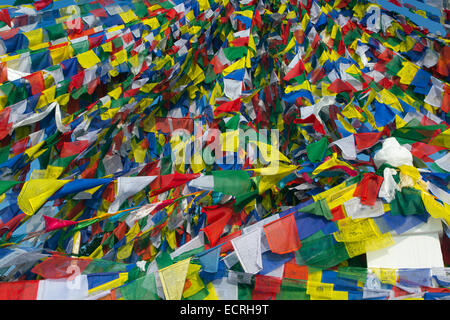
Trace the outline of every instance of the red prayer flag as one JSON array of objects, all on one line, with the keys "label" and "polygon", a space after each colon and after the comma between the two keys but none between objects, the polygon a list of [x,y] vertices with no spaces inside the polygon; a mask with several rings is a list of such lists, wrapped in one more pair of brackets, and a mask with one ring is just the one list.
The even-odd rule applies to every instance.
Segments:
[{"label": "red prayer flag", "polygon": [[301,266],[295,263],[286,263],[284,267],[284,271],[283,278],[297,279],[300,280],[307,280],[308,278],[308,267],[305,265]]},{"label": "red prayer flag", "polygon": [[39,275],[45,279],[55,279],[66,278],[74,275],[72,271],[71,273],[69,267],[75,265],[79,268],[79,272],[82,273],[91,262],[91,259],[84,259],[73,258],[57,254],[48,258],[44,261],[38,264],[31,269],[31,273],[32,272]]},{"label": "red prayer flag", "polygon": [[36,10],[38,11],[43,9],[50,5],[53,1],[51,0],[40,0],[33,3],[33,4]]},{"label": "red prayer flag", "polygon": [[103,35],[99,35],[101,36],[96,36],[90,37],[88,38],[89,44],[89,49],[91,49],[97,47],[101,45],[103,40],[105,36]]},{"label": "red prayer flag", "polygon": [[29,140],[29,136],[26,137],[16,142],[11,148],[13,152],[14,155],[17,155],[25,151],[27,147]]},{"label": "red prayer flag", "polygon": [[85,140],[78,140],[80,141],[68,142],[64,142],[62,147],[61,154],[60,154],[62,159],[63,158],[75,155],[80,153],[86,149],[89,145],[89,141]]},{"label": "red prayer flag", "polygon": [[83,84],[85,71],[83,70],[81,71],[73,76],[72,75],[72,80],[69,85],[69,91],[71,91],[74,89],[72,88],[79,89]]},{"label": "red prayer flag", "polygon": [[105,9],[103,8],[100,8],[96,9],[90,10],[90,14],[91,12],[94,16],[103,18],[107,18],[108,16],[108,14],[107,14]]},{"label": "red prayer flag", "polygon": [[12,29],[0,32],[0,38],[3,40],[7,40],[13,37],[19,32],[19,28],[14,28]]},{"label": "red prayer flag", "polygon": [[258,29],[261,29],[263,25],[262,22],[261,17],[258,10],[255,10],[255,15],[254,13],[253,21],[251,22],[255,22],[256,25]]},{"label": "red prayer flag", "polygon": [[346,217],[344,211],[342,207],[342,205],[341,205],[331,209],[330,208],[333,219],[330,221],[336,221],[342,219],[344,219]]},{"label": "red prayer flag", "polygon": [[159,194],[176,187],[184,184],[191,180],[196,178],[200,176],[200,174],[185,174],[173,173],[175,174],[164,175],[157,177],[150,185],[151,191],[153,189],[152,196]]},{"label": "red prayer flag", "polygon": [[51,217],[43,215],[45,216],[43,216],[45,223],[45,231],[48,232],[59,229],[67,227],[73,225],[78,223],[73,221],[68,220],[64,220]]},{"label": "red prayer flag", "polygon": [[444,150],[447,148],[426,144],[427,143],[417,142],[411,145],[411,153],[418,158],[422,159],[425,162],[433,162],[433,160],[428,157],[430,155],[442,150]]},{"label": "red prayer flag", "polygon": [[301,246],[301,244],[298,236],[296,222],[293,213],[278,219],[264,226],[264,231],[270,248],[272,252],[279,254],[283,254],[291,252],[298,250]]},{"label": "red prayer flag", "polygon": [[444,86],[444,94],[441,108],[445,113],[449,113],[450,111],[450,86],[446,84]]},{"label": "red prayer flag", "polygon": [[99,161],[99,159],[97,159],[93,164],[87,167],[81,174],[81,178],[85,179],[90,178],[94,178],[98,167]]},{"label": "red prayer flag", "polygon": [[159,117],[155,117],[155,127],[157,131],[161,131],[163,133],[172,133],[173,131],[181,129],[186,130],[191,133],[193,132],[194,124],[193,119],[191,118],[183,118],[163,117],[165,118]]},{"label": "red prayer flag", "polygon": [[64,22],[66,25],[68,30],[70,30],[70,32],[73,36],[73,33],[78,34],[82,32],[83,30],[83,23],[81,18],[75,18],[75,19]]},{"label": "red prayer flag", "polygon": [[233,209],[228,206],[211,206],[203,208],[204,212],[206,212],[207,220],[207,226],[200,230],[203,230],[209,241],[209,245],[212,247],[216,245],[225,227],[233,214]]},{"label": "red prayer flag", "polygon": [[338,78],[339,79],[334,80],[328,88],[328,90],[336,93],[347,92],[351,93],[357,90],[351,85],[349,83],[342,80]]},{"label": "red prayer flag", "polygon": [[380,188],[384,178],[375,174],[371,172],[369,173],[364,173],[362,179],[356,188],[353,195],[356,197],[360,197],[360,201],[362,204],[371,206],[375,204],[378,194]]},{"label": "red prayer flag", "polygon": [[119,241],[125,236],[127,230],[127,226],[125,222],[119,220],[118,225],[113,231],[114,235],[116,236]]},{"label": "red prayer flag", "polygon": [[367,148],[369,148],[376,144],[385,133],[385,130],[384,130],[380,132],[367,132],[354,134],[355,141],[357,149],[359,150],[363,150]]},{"label": "red prayer flag", "polygon": [[24,78],[29,81],[29,83],[31,87],[32,95],[35,95],[41,93],[45,88],[44,77],[43,79],[42,71],[37,71]]},{"label": "red prayer flag", "polygon": [[255,284],[254,289],[252,293],[252,300],[270,300],[275,299],[280,289],[282,281],[280,278],[271,276],[257,274],[255,277]]},{"label": "red prayer flag", "polygon": [[291,79],[296,77],[302,74],[305,70],[302,60],[299,60],[297,64],[284,76],[283,80],[288,81]]},{"label": "red prayer flag", "polygon": [[213,65],[213,71],[217,74],[221,73],[226,67],[227,66],[222,64],[217,56],[214,56],[211,61],[212,67]]},{"label": "red prayer flag", "polygon": [[4,22],[5,23],[9,26],[11,27],[11,19],[9,13],[7,9],[4,9],[0,10],[0,21]]},{"label": "red prayer flag", "polygon": [[216,116],[220,114],[220,113],[233,112],[239,112],[240,110],[241,102],[241,98],[239,98],[228,102],[226,102],[217,107],[214,111],[214,115]]},{"label": "red prayer flag", "polygon": [[294,119],[293,123],[294,122],[296,124],[307,124],[312,123],[313,125],[313,129],[319,133],[324,134],[325,134],[324,126],[320,123],[320,121],[316,118],[314,114],[311,115],[303,119]]},{"label": "red prayer flag", "polygon": [[[101,81],[97,78],[94,79],[86,84],[87,88],[88,95],[89,94],[93,94],[95,90],[100,82]],[[73,100],[72,98],[71,100]]]},{"label": "red prayer flag", "polygon": [[12,127],[12,123],[9,123],[9,120],[11,108],[9,107],[7,107],[1,111],[0,114],[0,140],[5,138],[5,137],[9,135]]},{"label": "red prayer flag", "polygon": [[102,198],[106,200],[107,201],[112,203],[115,199],[115,187],[114,182],[110,182],[106,187],[102,194]]},{"label": "red prayer flag", "polygon": [[0,285],[0,300],[36,300],[39,284],[39,280],[23,280],[25,281],[1,282]]},{"label": "red prayer flag", "polygon": [[241,37],[236,39],[235,39],[231,41],[231,44],[236,47],[243,46],[248,46],[249,38],[250,37]]},{"label": "red prayer flag", "polygon": [[0,225],[0,236],[4,236],[2,235],[6,232],[10,232],[14,230],[15,230],[21,221],[26,215],[25,213],[22,213],[15,216],[5,223]]}]

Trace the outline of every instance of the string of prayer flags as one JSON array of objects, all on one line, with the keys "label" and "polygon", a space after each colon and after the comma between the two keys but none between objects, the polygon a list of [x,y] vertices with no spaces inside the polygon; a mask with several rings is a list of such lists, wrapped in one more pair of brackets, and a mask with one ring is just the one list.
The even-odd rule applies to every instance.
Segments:
[{"label": "string of prayer flags", "polygon": [[177,0],[156,1],[7,0],[0,8],[0,300],[86,299],[91,300],[274,300],[389,300],[412,299],[435,300],[449,299],[450,145],[449,133],[450,87],[449,9],[438,1],[306,0],[279,1]]}]

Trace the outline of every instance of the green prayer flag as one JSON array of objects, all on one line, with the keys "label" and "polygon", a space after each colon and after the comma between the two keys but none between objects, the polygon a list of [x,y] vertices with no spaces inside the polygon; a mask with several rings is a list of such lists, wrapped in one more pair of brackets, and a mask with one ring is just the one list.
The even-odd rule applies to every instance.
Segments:
[{"label": "green prayer flag", "polygon": [[323,159],[326,153],[328,146],[328,141],[326,137],[323,137],[323,138],[318,141],[317,141],[306,146],[307,154],[309,160],[314,163],[315,162],[321,162]]},{"label": "green prayer flag", "polygon": [[313,203],[299,210],[302,212],[305,212],[314,214],[320,216],[322,216],[329,220],[332,220],[333,218],[331,211],[326,200],[325,199],[321,199]]},{"label": "green prayer flag", "polygon": [[213,171],[212,174],[214,178],[214,190],[229,195],[238,196],[249,191],[251,187],[251,180],[249,175],[246,171],[238,170],[227,170],[225,171]]},{"label": "green prayer flag", "polygon": [[243,57],[247,54],[247,50],[248,50],[246,46],[239,46],[237,47],[228,47],[224,49],[223,50],[224,54],[229,61],[233,61],[239,59]]},{"label": "green prayer flag", "polygon": [[0,194],[2,194],[9,190],[11,188],[15,185],[22,183],[21,181],[12,181],[6,180],[4,181],[0,181]]},{"label": "green prayer flag", "polygon": [[278,300],[309,300],[309,296],[306,292],[306,281],[302,280],[283,278],[281,283],[280,290],[275,298]]},{"label": "green prayer flag", "polygon": [[160,299],[157,293],[156,279],[154,273],[150,273],[130,283],[118,288],[118,290],[124,299],[125,300],[158,300]]},{"label": "green prayer flag", "polygon": [[156,262],[159,270],[169,266],[173,264],[174,262],[167,251],[160,251],[160,252],[156,258]]},{"label": "green prayer flag", "polygon": [[66,35],[64,28],[62,23],[56,23],[58,24],[53,24],[46,27],[45,28],[48,34],[50,40],[56,40],[65,37]]},{"label": "green prayer flag", "polygon": [[425,214],[426,212],[423,202],[420,195],[421,191],[408,187],[403,187],[401,191],[396,190],[395,194],[395,198],[390,202],[391,210],[391,215],[404,215]]}]

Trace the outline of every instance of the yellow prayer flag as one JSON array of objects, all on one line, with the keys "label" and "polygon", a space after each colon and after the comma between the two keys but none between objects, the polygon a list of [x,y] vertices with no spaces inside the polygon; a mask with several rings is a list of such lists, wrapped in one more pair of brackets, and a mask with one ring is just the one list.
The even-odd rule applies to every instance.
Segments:
[{"label": "yellow prayer flag", "polygon": [[316,201],[317,201],[321,199],[327,199],[328,197],[332,197],[335,193],[339,192],[344,189],[346,189],[346,183],[344,182],[341,183],[333,187],[318,194],[312,196],[313,200]]},{"label": "yellow prayer flag", "polygon": [[352,170],[354,170],[354,168],[345,162],[337,159],[337,154],[335,153],[333,153],[331,158],[320,165],[313,171],[313,175],[316,175],[323,171],[335,166],[344,166]]},{"label": "yellow prayer flag", "polygon": [[76,56],[78,61],[83,68],[86,69],[90,68],[97,64],[101,62],[100,60],[93,50],[89,50]]},{"label": "yellow prayer flag", "polygon": [[207,291],[208,289],[208,295],[202,300],[219,300],[219,299],[216,292],[214,287],[212,283],[213,282],[209,282],[206,286]]},{"label": "yellow prayer flag", "polygon": [[271,163],[269,167],[262,168],[252,169],[257,176],[261,174],[261,178],[259,182],[259,187],[258,191],[260,195],[261,194],[268,190],[277,184],[281,180],[292,172],[298,168],[294,165],[288,165],[282,162],[275,161]]},{"label": "yellow prayer flag", "polygon": [[209,1],[207,0],[200,0],[198,1],[199,7],[199,8],[201,12],[204,11],[208,10],[210,7]]},{"label": "yellow prayer flag", "polygon": [[40,29],[37,29],[26,32],[23,33],[28,40],[29,42],[28,46],[31,47],[33,47],[42,43],[43,41],[43,32],[42,28],[38,28]]},{"label": "yellow prayer flag", "polygon": [[124,22],[124,23],[128,23],[132,21],[138,20],[138,18],[134,12],[131,9],[125,12],[119,12],[120,17],[121,17]]},{"label": "yellow prayer flag", "polygon": [[112,41],[109,41],[101,45],[102,48],[104,52],[112,52],[113,48],[112,45]]},{"label": "yellow prayer flag", "polygon": [[96,259],[101,259],[103,256],[103,249],[102,245],[99,245],[89,256],[89,258]]},{"label": "yellow prayer flag", "polygon": [[337,113],[337,118],[341,123],[345,130],[351,133],[357,133],[356,131],[350,123],[344,118],[338,114]]},{"label": "yellow prayer flag", "polygon": [[201,268],[201,265],[193,264],[189,264],[189,267],[187,272],[186,281],[186,286],[184,287],[183,296],[185,298],[187,298],[197,293],[201,290],[205,288],[204,284],[202,280],[199,275],[199,272]]},{"label": "yellow prayer flag", "polygon": [[400,173],[408,176],[412,178],[414,183],[414,184],[418,182],[421,176],[417,168],[413,166],[405,165],[403,165],[398,167],[399,170],[400,168]]},{"label": "yellow prayer flag", "polygon": [[123,87],[119,86],[113,90],[109,92],[108,91],[108,95],[112,97],[113,99],[117,100],[120,96],[122,92],[122,88]]},{"label": "yellow prayer flag", "polygon": [[239,130],[236,130],[232,131],[228,131],[221,134],[222,146],[222,151],[231,152],[236,152],[238,151],[239,143]]},{"label": "yellow prayer flag", "polygon": [[288,93],[297,91],[302,90],[306,90],[311,91],[311,86],[308,80],[306,80],[300,84],[294,86],[288,85],[285,90],[285,93],[288,94]]},{"label": "yellow prayer flag", "polygon": [[379,280],[383,283],[394,285],[396,284],[397,280],[396,270],[395,269],[385,268],[375,268],[371,270],[377,275],[377,276]]},{"label": "yellow prayer flag", "polygon": [[346,291],[333,291],[332,294],[331,300],[348,300],[348,292]]},{"label": "yellow prayer flag", "polygon": [[25,183],[20,193],[17,198],[17,203],[20,209],[26,214],[31,216],[58,190],[67,183],[72,180],[41,179],[36,179],[34,180],[30,180]]},{"label": "yellow prayer flag", "polygon": [[397,110],[403,112],[403,109],[399,101],[397,96],[388,90],[386,90],[385,88],[379,92],[381,98],[384,103],[390,106],[395,108]]},{"label": "yellow prayer flag", "polygon": [[123,49],[123,50],[118,51],[115,55],[117,63],[118,64],[119,64],[123,63],[127,61],[127,51]]},{"label": "yellow prayer flag", "polygon": [[64,106],[67,105],[70,100],[70,93],[66,93],[56,97],[56,100],[60,106]]},{"label": "yellow prayer flag", "polygon": [[444,202],[443,201],[443,205],[436,201],[434,196],[433,196],[427,192],[422,191],[421,194],[421,198],[426,209],[429,214],[434,218],[438,219],[442,219],[448,224],[450,224],[450,205],[449,205]]},{"label": "yellow prayer flag", "polygon": [[346,73],[353,74],[357,74],[361,75],[361,71],[355,66],[357,65],[352,64],[350,67],[345,70]]},{"label": "yellow prayer flag", "polygon": [[407,123],[407,122],[403,120],[400,116],[396,115],[395,114],[395,119],[396,129],[398,129],[405,126]]},{"label": "yellow prayer flag", "polygon": [[396,75],[400,77],[400,83],[403,84],[410,84],[412,81],[415,75],[419,69],[416,65],[413,64],[408,61],[404,62],[402,69]]},{"label": "yellow prayer flag", "polygon": [[81,243],[81,233],[78,229],[78,231],[76,231],[73,237],[72,242],[72,254],[76,254],[75,255],[79,254],[80,247]]},{"label": "yellow prayer flag", "polygon": [[444,148],[450,149],[450,129],[448,129],[443,132],[439,134],[432,139],[429,144],[437,146],[446,147]]},{"label": "yellow prayer flag", "polygon": [[188,74],[189,78],[194,81],[194,84],[192,85],[195,85],[201,82],[205,79],[205,74],[201,67],[196,63],[194,62],[191,66],[190,72]]},{"label": "yellow prayer flag", "polygon": [[117,259],[126,259],[131,255],[134,243],[134,238],[139,234],[140,230],[139,224],[136,221],[135,224],[130,229],[125,236],[127,241],[125,245],[119,248],[117,254]]},{"label": "yellow prayer flag", "polygon": [[56,86],[51,86],[51,87],[47,89],[42,91],[37,104],[36,107],[37,111],[38,110],[49,104],[54,101],[55,101]]},{"label": "yellow prayer flag", "polygon": [[225,76],[232,72],[236,70],[243,69],[245,66],[245,57],[239,59],[238,60],[223,70],[222,74]]},{"label": "yellow prayer flag", "polygon": [[203,158],[201,154],[194,154],[191,159],[191,161],[190,165],[193,173],[200,173],[206,166],[203,160]]},{"label": "yellow prayer flag", "polygon": [[189,266],[191,258],[189,258],[159,270],[159,274],[164,293],[166,300],[181,300],[182,295]]},{"label": "yellow prayer flag", "polygon": [[149,25],[153,31],[154,30],[156,29],[160,26],[159,22],[156,17],[154,17],[152,18],[143,20],[143,22],[145,25]]},{"label": "yellow prayer flag", "polygon": [[55,65],[60,64],[63,60],[67,60],[73,56],[73,48],[70,46],[67,45],[53,49],[50,50],[50,54],[52,58],[52,64]]},{"label": "yellow prayer flag", "polygon": [[260,152],[264,160],[272,162],[273,161],[284,161],[290,163],[291,161],[281,152],[277,146],[270,145],[260,141],[250,141],[251,143],[255,143],[259,149]]},{"label": "yellow prayer flag", "polygon": [[317,299],[331,299],[333,295],[333,292],[334,284],[330,283],[326,283],[311,281],[307,280],[307,286],[306,293],[310,295],[311,297],[315,297]]},{"label": "yellow prayer flag", "polygon": [[140,144],[139,144],[134,148],[133,149],[133,154],[136,162],[139,163],[143,163],[145,162],[145,158],[147,150],[147,149],[142,148]]},{"label": "yellow prayer flag", "polygon": [[340,190],[337,192],[329,195],[326,199],[327,202],[330,208],[331,209],[332,209],[343,204],[347,201],[353,198],[353,194],[356,188],[356,184],[354,184]]},{"label": "yellow prayer flag", "polygon": [[101,114],[100,115],[101,119],[104,120],[112,119],[116,113],[120,110],[120,107],[116,107],[118,108],[110,108],[106,110],[106,111]]},{"label": "yellow prayer flag", "polygon": [[166,239],[168,244],[171,249],[175,250],[177,246],[176,235],[175,229],[171,230],[167,230],[165,234],[166,235]]},{"label": "yellow prayer flag", "polygon": [[43,145],[44,145],[45,141],[41,141],[41,142],[31,147],[24,151],[25,154],[30,158],[32,158],[34,154],[36,154]]},{"label": "yellow prayer flag", "polygon": [[194,21],[196,19],[194,14],[193,10],[191,10],[185,15],[188,20],[190,21]]},{"label": "yellow prayer flag", "polygon": [[248,170],[252,170],[256,175],[262,175],[260,176],[269,175],[277,175],[286,173],[290,173],[298,168],[297,167],[296,165],[288,165],[282,162],[275,162],[270,164],[270,166],[262,168],[258,168],[250,169]]}]

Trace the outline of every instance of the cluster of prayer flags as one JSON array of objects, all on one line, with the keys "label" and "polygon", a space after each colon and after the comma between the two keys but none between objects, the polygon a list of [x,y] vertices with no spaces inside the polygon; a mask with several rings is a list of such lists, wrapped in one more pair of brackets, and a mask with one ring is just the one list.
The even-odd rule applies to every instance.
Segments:
[{"label": "cluster of prayer flags", "polygon": [[[449,268],[450,176],[450,39],[446,33],[450,24],[450,11],[432,1],[306,0],[164,0],[8,0],[0,5],[0,300],[216,300],[325,300],[450,299]],[[397,245],[398,237],[430,222],[440,225],[441,265],[421,268],[370,267],[367,255]]]}]

